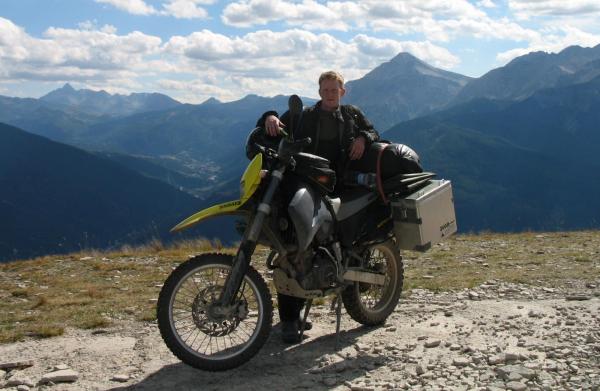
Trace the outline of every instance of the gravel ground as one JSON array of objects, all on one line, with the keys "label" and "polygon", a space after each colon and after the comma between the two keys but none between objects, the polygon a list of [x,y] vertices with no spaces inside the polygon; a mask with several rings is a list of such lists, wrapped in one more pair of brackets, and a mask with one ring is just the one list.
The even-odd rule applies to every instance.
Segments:
[{"label": "gravel ground", "polygon": [[315,307],[311,316],[314,326],[302,344],[291,346],[280,343],[278,326],[274,328],[270,339],[260,353],[248,363],[237,369],[221,373],[201,372],[179,362],[162,342],[155,323],[121,322],[110,328],[93,331],[70,329],[61,337],[0,345],[0,386],[8,390],[203,390],[288,390],[292,389],[335,390],[600,390],[600,284],[573,285],[565,290],[488,281],[475,289],[435,294],[429,291],[416,289],[403,299],[385,325],[377,328],[364,328],[344,314],[339,351],[335,349],[335,317],[328,306]]}]

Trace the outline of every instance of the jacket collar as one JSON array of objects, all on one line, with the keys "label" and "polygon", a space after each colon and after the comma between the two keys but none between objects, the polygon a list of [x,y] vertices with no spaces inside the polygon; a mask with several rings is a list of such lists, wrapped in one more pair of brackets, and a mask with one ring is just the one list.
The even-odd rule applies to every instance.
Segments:
[{"label": "jacket collar", "polygon": [[[341,104],[337,109],[332,112],[334,117],[338,120],[343,122],[343,116],[341,110]],[[325,111],[321,109],[322,101],[320,100],[315,104],[315,108],[316,108],[318,112]]]}]

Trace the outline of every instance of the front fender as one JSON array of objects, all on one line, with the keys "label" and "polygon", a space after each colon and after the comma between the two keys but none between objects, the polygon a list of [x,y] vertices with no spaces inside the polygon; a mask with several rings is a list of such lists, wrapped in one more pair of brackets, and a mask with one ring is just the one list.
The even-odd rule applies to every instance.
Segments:
[{"label": "front fender", "polygon": [[227,202],[215,205],[200,211],[189,217],[178,224],[169,231],[176,232],[190,227],[206,219],[219,216],[230,215],[246,215],[250,212],[241,208],[254,194],[258,188],[261,182],[261,170],[263,161],[262,154],[257,154],[249,164],[242,176],[240,183],[241,195],[241,199]]},{"label": "front fender", "polygon": [[242,200],[236,200],[215,205],[200,211],[185,219],[170,230],[172,232],[177,232],[195,225],[204,220],[215,217],[229,215],[246,215],[250,213],[246,210],[239,207],[243,204]]}]

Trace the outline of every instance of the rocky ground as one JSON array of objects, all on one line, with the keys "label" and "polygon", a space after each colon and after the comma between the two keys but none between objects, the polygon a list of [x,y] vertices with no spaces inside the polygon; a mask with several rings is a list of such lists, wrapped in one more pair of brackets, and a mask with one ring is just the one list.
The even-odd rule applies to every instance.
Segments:
[{"label": "rocky ground", "polygon": [[414,289],[401,303],[385,325],[378,328],[364,328],[344,315],[339,350],[335,349],[335,317],[327,306],[315,307],[311,317],[315,325],[301,345],[287,346],[280,342],[278,328],[274,328],[270,340],[257,356],[240,368],[222,373],[205,373],[181,364],[165,347],[153,322],[120,321],[108,328],[92,330],[69,329],[60,337],[0,345],[0,387],[9,390],[242,390],[254,389],[367,390],[397,389],[408,390],[600,390],[600,282],[573,284],[566,288],[552,288],[488,281],[473,289],[435,294],[429,290]]}]

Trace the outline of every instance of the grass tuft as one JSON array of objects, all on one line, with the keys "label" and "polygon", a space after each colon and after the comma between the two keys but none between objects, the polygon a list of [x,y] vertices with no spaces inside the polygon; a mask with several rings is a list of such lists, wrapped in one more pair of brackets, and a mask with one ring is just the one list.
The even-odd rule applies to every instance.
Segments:
[{"label": "grass tuft", "polygon": [[153,322],[157,320],[156,312],[156,308],[151,308],[144,310],[137,318],[137,320],[148,322]]},{"label": "grass tuft", "polygon": [[107,327],[111,325],[111,321],[105,317],[98,314],[94,314],[81,320],[77,324],[78,327],[84,329],[91,329],[102,328]]},{"label": "grass tuft", "polygon": [[31,307],[31,309],[35,309],[43,306],[47,304],[48,302],[47,298],[44,296],[38,296],[37,299],[36,303]]},{"label": "grass tuft", "polygon": [[27,289],[18,288],[11,291],[11,295],[14,297],[21,298],[25,298],[29,296],[29,293]]},{"label": "grass tuft", "polygon": [[86,295],[90,297],[91,298],[96,299],[105,298],[107,294],[107,292],[98,288],[97,286],[89,286],[86,291]]},{"label": "grass tuft", "polygon": [[48,338],[53,337],[60,336],[64,334],[64,328],[60,326],[52,325],[41,325],[37,327],[30,327],[27,335],[31,337],[42,338]]}]

